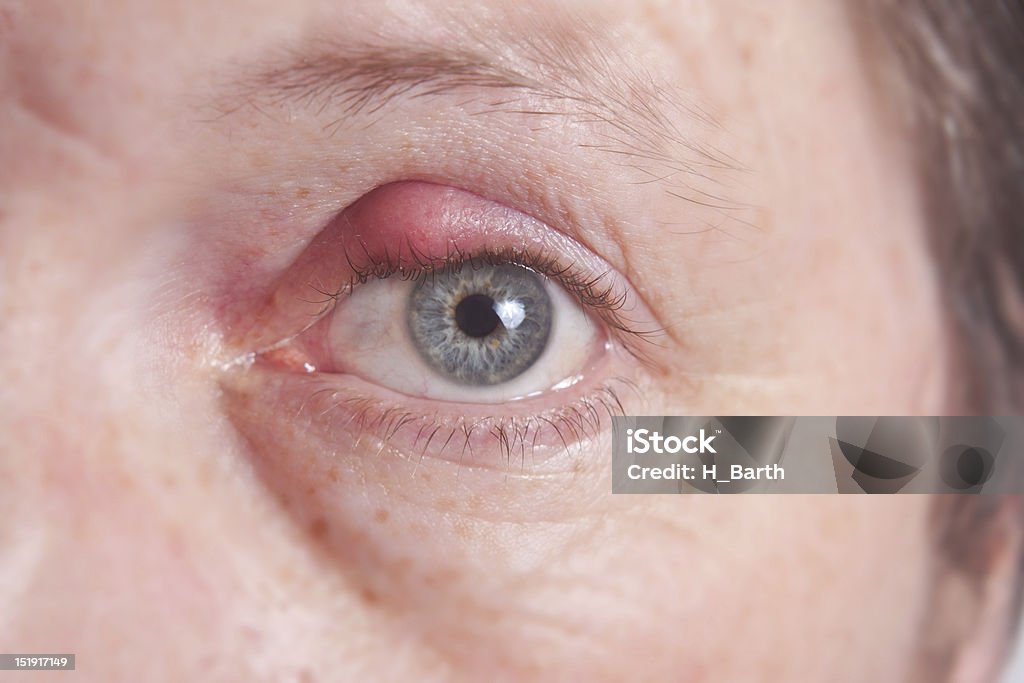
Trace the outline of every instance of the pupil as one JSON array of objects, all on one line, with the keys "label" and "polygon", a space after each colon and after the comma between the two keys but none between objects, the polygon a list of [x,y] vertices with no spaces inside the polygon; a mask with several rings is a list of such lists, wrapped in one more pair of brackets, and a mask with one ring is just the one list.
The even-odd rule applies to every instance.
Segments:
[{"label": "pupil", "polygon": [[480,294],[474,294],[466,297],[460,301],[455,310],[455,320],[460,330],[468,336],[475,338],[485,337],[495,331],[502,322],[494,309],[494,300],[490,297]]}]

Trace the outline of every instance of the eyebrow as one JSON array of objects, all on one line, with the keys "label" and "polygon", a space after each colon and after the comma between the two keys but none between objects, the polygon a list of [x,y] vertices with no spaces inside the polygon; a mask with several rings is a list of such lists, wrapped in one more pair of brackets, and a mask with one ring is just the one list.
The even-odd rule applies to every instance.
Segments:
[{"label": "eyebrow", "polygon": [[510,30],[475,37],[469,32],[460,45],[409,44],[381,45],[355,45],[324,38],[307,41],[300,49],[289,49],[234,79],[235,104],[219,108],[226,113],[245,106],[282,108],[299,107],[320,115],[337,112],[323,128],[329,133],[358,116],[372,116],[404,100],[466,94],[459,106],[480,108],[472,113],[499,113],[567,117],[592,131],[580,146],[612,154],[617,162],[639,171],[647,182],[661,182],[670,195],[716,209],[733,210],[741,206],[705,189],[696,189],[688,179],[705,188],[722,172],[741,170],[741,164],[702,141],[701,132],[720,128],[711,116],[675,88],[653,77],[641,64],[616,50],[604,35],[580,21],[569,24],[554,22],[552,26],[536,27],[515,34]]}]

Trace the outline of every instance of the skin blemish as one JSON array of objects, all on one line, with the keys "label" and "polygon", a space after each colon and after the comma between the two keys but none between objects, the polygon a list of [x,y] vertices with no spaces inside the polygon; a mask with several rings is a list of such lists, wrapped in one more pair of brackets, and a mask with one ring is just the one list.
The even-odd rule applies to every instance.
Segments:
[{"label": "skin blemish", "polygon": [[753,46],[749,44],[744,44],[739,47],[739,55],[741,63],[744,67],[748,67],[753,63],[754,53]]},{"label": "skin blemish", "polygon": [[367,604],[375,604],[379,602],[380,598],[378,594],[374,591],[368,587],[364,587],[360,592],[361,597],[363,601]]},{"label": "skin blemish", "polygon": [[321,517],[318,517],[309,524],[309,534],[314,538],[318,540],[323,540],[329,535],[329,525],[325,518]]}]

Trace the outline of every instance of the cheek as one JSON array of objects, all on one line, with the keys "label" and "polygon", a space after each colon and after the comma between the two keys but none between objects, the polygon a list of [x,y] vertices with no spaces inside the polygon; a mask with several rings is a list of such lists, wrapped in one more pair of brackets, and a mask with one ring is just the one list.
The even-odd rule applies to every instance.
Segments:
[{"label": "cheek", "polygon": [[[204,467],[190,462],[191,476],[183,476],[180,440],[163,440],[140,426],[148,418],[138,407],[114,411],[94,394],[87,415],[83,415],[84,395],[58,418],[33,417],[24,422],[25,432],[12,458],[0,458],[0,478],[19,482],[12,495],[0,496],[0,596],[5,608],[0,620],[0,632],[33,650],[42,651],[59,642],[99,677],[110,681],[133,677],[158,644],[179,654],[175,664],[183,670],[211,653],[208,630],[224,624],[220,608],[231,599],[231,586],[220,571],[209,571],[218,564],[215,544],[202,549],[204,534],[191,526],[203,511],[217,513],[206,504],[208,488],[196,480]],[[145,623],[144,634],[136,629]]]},{"label": "cheek", "polygon": [[893,501],[756,496],[724,499],[668,496],[639,503],[614,501],[617,507],[573,540],[571,550],[533,576],[533,584],[516,602],[523,614],[545,614],[547,628],[568,639],[576,656],[546,665],[583,667],[581,654],[587,653],[592,675],[657,680],[765,680],[904,681],[907,666],[912,662],[926,597],[928,548],[924,522],[925,502],[907,499]]},{"label": "cheek", "polygon": [[[275,457],[285,441],[294,454],[312,446],[301,430],[281,435],[278,429],[249,443],[256,472],[280,507],[297,547],[312,548],[314,575],[336,577],[335,599],[346,603],[348,623],[369,623],[379,643],[399,636],[425,658],[437,658],[480,680],[499,670],[516,679],[655,680],[900,680],[913,648],[926,590],[925,498],[608,496],[606,444],[593,444],[589,462],[544,476],[523,477],[444,462],[424,462],[381,455],[373,443],[336,444],[332,457],[313,461]],[[387,657],[374,646],[363,655],[370,659]]]},{"label": "cheek", "polygon": [[[430,653],[468,673],[467,680],[487,679],[496,671],[525,672],[542,652],[562,663],[568,654],[549,642],[553,631],[564,628],[555,617],[564,607],[548,598],[536,605],[533,600],[556,585],[545,578],[552,575],[566,588],[562,567],[576,537],[587,537],[597,520],[588,518],[587,503],[599,499],[611,484],[590,468],[549,471],[546,476],[520,476],[514,468],[478,468],[453,462],[399,457],[369,440],[346,440],[333,446],[314,442],[298,428],[292,435],[277,428],[258,433],[250,422],[242,432],[255,436],[246,444],[257,474],[303,547],[311,548],[322,573],[337,578],[356,615],[377,625],[373,650],[399,636],[408,648]],[[329,457],[281,458],[281,453],[313,452],[330,453]],[[252,418],[255,407],[240,406],[234,420]],[[593,452],[604,452],[608,444],[593,444]],[[586,607],[573,600],[573,609]]]}]

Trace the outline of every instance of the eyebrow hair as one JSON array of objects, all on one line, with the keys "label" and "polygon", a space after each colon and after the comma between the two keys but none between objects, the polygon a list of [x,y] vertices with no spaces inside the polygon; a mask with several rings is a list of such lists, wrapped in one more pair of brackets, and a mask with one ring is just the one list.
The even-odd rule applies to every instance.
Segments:
[{"label": "eyebrow hair", "polygon": [[404,44],[388,45],[352,45],[323,37],[305,42],[301,48],[288,50],[234,79],[235,105],[220,107],[226,113],[245,106],[300,107],[319,115],[338,112],[323,128],[329,134],[357,116],[371,116],[407,100],[439,96],[468,95],[458,103],[463,108],[478,107],[474,114],[497,113],[564,117],[588,127],[589,135],[579,146],[611,154],[617,163],[641,173],[645,182],[661,183],[669,195],[712,209],[731,212],[744,206],[725,198],[719,190],[721,174],[745,169],[735,160],[702,140],[702,134],[720,129],[716,121],[698,105],[686,99],[678,89],[656,79],[635,60],[619,53],[599,31],[576,21],[571,27],[558,24],[514,34],[507,30],[497,36],[479,36],[468,30],[461,45]]}]

